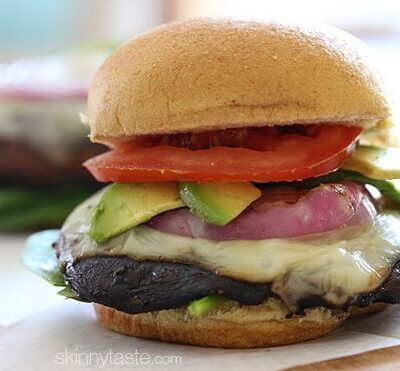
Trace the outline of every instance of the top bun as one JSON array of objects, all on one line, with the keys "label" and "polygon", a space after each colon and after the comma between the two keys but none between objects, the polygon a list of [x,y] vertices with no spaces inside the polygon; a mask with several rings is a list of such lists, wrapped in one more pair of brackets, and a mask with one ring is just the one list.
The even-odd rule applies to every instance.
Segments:
[{"label": "top bun", "polygon": [[389,116],[389,110],[380,81],[374,73],[365,54],[365,46],[358,39],[340,30],[325,26],[316,28],[277,23],[269,23],[220,19],[193,19],[164,25],[133,39],[118,49],[107,59],[96,73],[89,90],[88,115],[92,140],[107,142],[137,135],[195,131],[252,126],[279,125],[296,123],[343,122],[365,125],[361,120],[375,120]]}]

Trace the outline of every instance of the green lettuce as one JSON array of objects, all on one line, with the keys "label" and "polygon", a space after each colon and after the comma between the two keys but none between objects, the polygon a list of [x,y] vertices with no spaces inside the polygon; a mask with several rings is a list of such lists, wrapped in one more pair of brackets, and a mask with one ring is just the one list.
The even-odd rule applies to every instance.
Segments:
[{"label": "green lettuce", "polygon": [[373,186],[377,188],[383,195],[391,200],[400,206],[400,192],[399,181],[395,180],[378,180],[367,177],[359,173],[351,171],[345,170],[338,170],[334,172],[321,177],[307,179],[296,183],[297,186],[303,188],[313,188],[325,183],[331,183],[340,181],[347,180],[362,184],[368,184]]},{"label": "green lettuce", "polygon": [[57,293],[60,295],[78,300],[80,300],[70,286],[69,287],[65,280],[64,274],[60,271],[59,264],[54,246],[60,235],[60,230],[47,230],[31,235],[27,240],[25,248],[21,257],[22,262],[27,268],[47,281],[51,284],[58,287],[62,287],[64,288]]}]

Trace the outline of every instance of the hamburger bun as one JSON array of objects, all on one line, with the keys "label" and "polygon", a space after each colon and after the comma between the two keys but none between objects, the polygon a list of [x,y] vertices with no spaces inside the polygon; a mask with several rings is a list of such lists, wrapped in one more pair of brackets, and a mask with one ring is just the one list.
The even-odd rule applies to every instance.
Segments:
[{"label": "hamburger bun", "polygon": [[205,316],[196,318],[189,317],[185,308],[152,312],[132,315],[98,304],[94,304],[95,311],[98,321],[105,327],[114,331],[131,336],[159,340],[169,342],[211,347],[226,348],[251,348],[277,346],[299,342],[316,338],[326,334],[338,327],[350,314],[346,312],[336,311],[321,307],[306,310],[306,315],[288,318],[288,311],[278,299],[271,298],[263,304],[256,306],[241,306],[231,301],[227,302]]},{"label": "hamburger bun", "polygon": [[94,77],[89,92],[87,113],[93,141],[109,143],[137,135],[173,133],[253,126],[278,125],[298,123],[339,122],[367,126],[371,121],[389,116],[389,110],[380,81],[376,76],[366,54],[364,44],[354,37],[342,31],[329,27],[292,26],[287,24],[219,19],[193,19],[164,25],[133,39],[115,51],[103,64]]}]

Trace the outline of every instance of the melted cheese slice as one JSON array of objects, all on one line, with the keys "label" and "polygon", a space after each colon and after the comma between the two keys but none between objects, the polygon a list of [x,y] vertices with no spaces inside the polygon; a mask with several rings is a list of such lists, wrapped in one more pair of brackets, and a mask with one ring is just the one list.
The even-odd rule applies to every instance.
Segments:
[{"label": "melted cheese slice", "polygon": [[299,300],[312,295],[318,295],[333,305],[343,305],[348,298],[360,293],[369,292],[380,286],[389,273],[391,268],[400,257],[400,214],[393,212],[381,213],[372,224],[344,228],[333,231],[294,238],[283,239],[216,241],[179,236],[157,231],[143,225],[134,228],[104,244],[99,245],[87,235],[92,212],[100,197],[100,192],[77,208],[67,220],[62,229],[66,239],[66,243],[61,256],[61,261],[70,262],[78,258],[102,255],[122,255],[138,260],[166,261],[193,264],[234,279],[250,282],[263,282],[272,284],[272,289],[290,308],[294,308]]}]

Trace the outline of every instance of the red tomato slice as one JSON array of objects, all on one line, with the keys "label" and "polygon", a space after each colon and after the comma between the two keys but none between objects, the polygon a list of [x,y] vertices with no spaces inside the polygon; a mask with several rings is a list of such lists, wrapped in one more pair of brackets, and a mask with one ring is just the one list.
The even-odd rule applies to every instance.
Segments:
[{"label": "red tomato slice", "polygon": [[317,132],[312,136],[298,134],[289,132],[276,136],[273,146],[269,142],[265,151],[243,148],[218,146],[206,149],[196,150],[168,145],[159,145],[120,151],[115,149],[91,159],[84,164],[99,182],[146,182],[169,181],[196,181],[200,182],[217,181],[223,182],[242,181],[268,182],[301,180],[322,175],[338,169],[354,148],[357,138],[361,131],[359,127],[335,126],[324,125],[319,127]]}]

